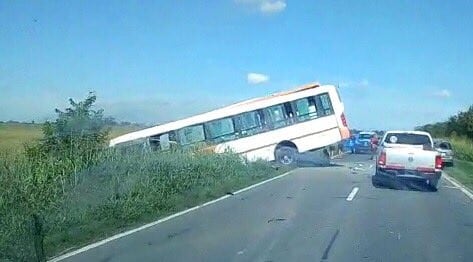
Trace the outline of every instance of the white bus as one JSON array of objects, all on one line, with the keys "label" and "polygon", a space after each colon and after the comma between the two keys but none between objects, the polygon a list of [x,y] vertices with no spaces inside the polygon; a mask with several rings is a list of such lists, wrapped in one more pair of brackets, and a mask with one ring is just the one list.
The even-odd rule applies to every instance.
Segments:
[{"label": "white bus", "polygon": [[313,83],[289,91],[278,93],[265,97],[251,99],[212,111],[187,118],[119,136],[110,141],[110,146],[143,143],[157,150],[166,150],[175,145],[183,147],[199,144],[208,145],[207,149],[220,153],[230,150],[243,156],[250,160],[262,159],[271,161],[275,160],[283,164],[290,164],[295,160],[296,154],[314,149],[322,148],[336,143],[344,139],[349,138],[350,134],[344,114],[344,107],[336,87],[331,85],[321,85]]}]

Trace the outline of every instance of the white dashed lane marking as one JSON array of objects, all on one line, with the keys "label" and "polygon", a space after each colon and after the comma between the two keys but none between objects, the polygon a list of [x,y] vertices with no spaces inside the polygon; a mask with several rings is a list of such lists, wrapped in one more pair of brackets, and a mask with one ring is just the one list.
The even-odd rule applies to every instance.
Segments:
[{"label": "white dashed lane marking", "polygon": [[354,187],[346,199],[348,201],[352,201],[356,195],[359,190],[359,188],[358,187]]}]

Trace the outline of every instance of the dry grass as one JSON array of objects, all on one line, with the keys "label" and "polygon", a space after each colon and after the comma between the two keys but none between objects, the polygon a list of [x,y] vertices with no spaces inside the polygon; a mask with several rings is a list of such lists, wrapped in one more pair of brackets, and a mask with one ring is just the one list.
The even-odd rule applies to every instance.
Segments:
[{"label": "dry grass", "polygon": [[41,125],[39,124],[1,123],[0,124],[0,150],[5,151],[17,151],[22,149],[24,144],[28,142],[34,141],[40,139],[42,135]]},{"label": "dry grass", "polygon": [[[15,152],[22,152],[24,144],[38,140],[42,137],[42,124],[11,123],[0,123],[0,151]],[[123,134],[141,129],[143,127],[133,126],[112,126],[110,134],[110,138],[113,138]]]}]

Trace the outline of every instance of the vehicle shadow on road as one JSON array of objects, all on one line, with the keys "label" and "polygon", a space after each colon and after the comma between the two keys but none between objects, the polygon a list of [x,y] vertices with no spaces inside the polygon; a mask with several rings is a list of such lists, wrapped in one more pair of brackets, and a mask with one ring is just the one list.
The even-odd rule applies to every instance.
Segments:
[{"label": "vehicle shadow on road", "polygon": [[324,154],[319,152],[305,152],[307,153],[302,153],[298,154],[296,165],[298,167],[324,167],[343,166],[338,164],[332,163],[330,158]]},{"label": "vehicle shadow on road", "polygon": [[396,190],[415,191],[429,192],[433,192],[437,191],[435,188],[427,184],[422,180],[402,179],[393,179],[373,176],[371,177],[372,185],[376,188]]}]

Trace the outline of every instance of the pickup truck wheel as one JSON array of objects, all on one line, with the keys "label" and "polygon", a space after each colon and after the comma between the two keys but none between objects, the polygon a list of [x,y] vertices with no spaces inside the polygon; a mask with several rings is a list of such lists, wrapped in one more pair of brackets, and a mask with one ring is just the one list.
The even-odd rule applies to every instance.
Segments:
[{"label": "pickup truck wheel", "polygon": [[428,183],[432,190],[433,192],[434,190],[434,192],[438,190],[438,179],[431,179],[427,181],[429,182]]},{"label": "pickup truck wheel", "polygon": [[373,175],[371,181],[372,179],[372,184],[375,188],[379,188],[383,186],[383,185],[380,180],[380,176],[378,175]]}]

